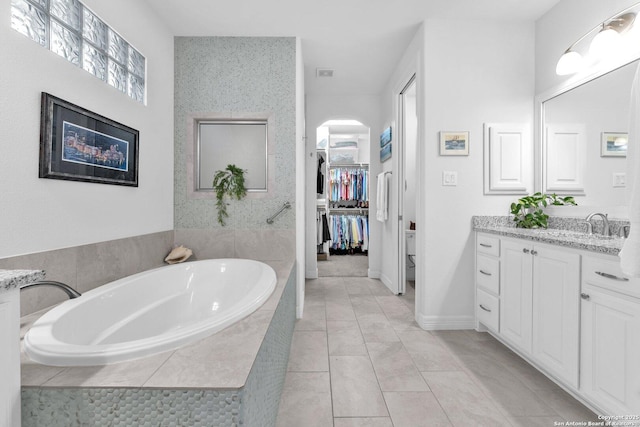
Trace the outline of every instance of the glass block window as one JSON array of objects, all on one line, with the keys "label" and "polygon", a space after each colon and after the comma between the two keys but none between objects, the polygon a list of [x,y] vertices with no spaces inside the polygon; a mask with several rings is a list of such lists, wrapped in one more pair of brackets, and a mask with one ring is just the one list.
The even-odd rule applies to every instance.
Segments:
[{"label": "glass block window", "polygon": [[144,103],[145,89],[146,63],[145,57],[109,26],[78,0],[11,0],[11,24],[12,28],[64,58],[139,102]]}]

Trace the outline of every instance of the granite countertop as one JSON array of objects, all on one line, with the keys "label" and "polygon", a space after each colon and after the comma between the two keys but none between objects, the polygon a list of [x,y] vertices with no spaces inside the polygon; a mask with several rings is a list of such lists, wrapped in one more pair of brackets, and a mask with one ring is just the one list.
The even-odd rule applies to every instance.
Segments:
[{"label": "granite countertop", "polygon": [[[213,335],[180,348],[135,360],[108,365],[77,367],[58,367],[39,364],[31,361],[25,353],[21,342],[21,374],[23,387],[61,388],[72,387],[93,387],[98,388],[125,387],[167,389],[179,388],[184,389],[237,389],[244,386],[268,327],[274,314],[294,264],[294,261],[263,261],[275,270],[277,277],[276,288],[270,298],[257,310],[240,321]],[[41,311],[21,318],[21,340],[35,320],[49,309]]]},{"label": "granite countertop", "polygon": [[[600,234],[594,234],[590,235],[582,231],[576,230],[577,226],[584,220],[569,218],[550,221],[548,229],[526,229],[516,228],[508,221],[509,217],[473,216],[473,230],[477,231],[551,244],[616,256],[622,249],[625,239],[613,236],[604,236]],[[550,228],[554,225],[558,228]]]},{"label": "granite countertop", "polygon": [[44,279],[46,273],[42,270],[0,270],[0,292],[7,291],[18,288],[23,284],[30,283]]}]

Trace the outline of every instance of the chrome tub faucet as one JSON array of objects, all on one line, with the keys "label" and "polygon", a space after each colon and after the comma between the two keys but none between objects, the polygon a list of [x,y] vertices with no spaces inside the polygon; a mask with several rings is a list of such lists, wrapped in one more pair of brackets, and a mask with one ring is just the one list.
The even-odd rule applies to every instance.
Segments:
[{"label": "chrome tub faucet", "polygon": [[55,287],[60,289],[66,293],[70,299],[73,299],[82,296],[79,292],[67,285],[61,282],[44,280],[46,281],[38,281],[21,285],[20,290],[29,288],[33,287],[46,286],[50,286]]}]

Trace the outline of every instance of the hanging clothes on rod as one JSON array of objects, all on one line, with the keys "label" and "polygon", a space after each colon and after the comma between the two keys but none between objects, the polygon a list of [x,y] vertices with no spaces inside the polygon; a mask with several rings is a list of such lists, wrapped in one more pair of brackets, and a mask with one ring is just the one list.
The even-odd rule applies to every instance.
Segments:
[{"label": "hanging clothes on rod", "polygon": [[324,194],[324,190],[325,176],[323,172],[323,168],[322,166],[325,162],[325,160],[323,155],[318,155],[318,160],[317,181],[317,194],[322,195]]},{"label": "hanging clothes on rod", "polygon": [[329,216],[329,224],[332,238],[330,248],[330,254],[344,254],[358,252],[368,252],[369,236],[369,231],[368,216],[364,215],[337,215],[333,214]]},{"label": "hanging clothes on rod", "polygon": [[331,201],[351,201],[368,202],[369,198],[368,189],[369,173],[367,169],[357,168],[340,168],[331,168],[329,172],[330,177],[330,187],[329,192]]},{"label": "hanging clothes on rod", "polygon": [[330,233],[329,222],[326,213],[321,212],[317,210],[316,217],[317,245],[321,245],[326,242],[333,240]]}]

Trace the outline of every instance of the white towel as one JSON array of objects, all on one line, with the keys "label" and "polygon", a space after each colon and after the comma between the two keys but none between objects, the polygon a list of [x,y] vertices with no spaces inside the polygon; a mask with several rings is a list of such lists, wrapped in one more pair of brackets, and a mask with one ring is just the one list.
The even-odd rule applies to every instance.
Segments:
[{"label": "white towel", "polygon": [[376,219],[381,222],[385,222],[388,218],[388,188],[386,175],[385,171],[377,175],[377,202]]},{"label": "white towel", "polygon": [[628,181],[631,185],[630,192],[631,196],[629,208],[630,232],[628,239],[624,243],[623,248],[619,254],[622,270],[626,275],[634,277],[640,277],[640,146],[639,148],[640,138],[640,66],[638,66],[632,87],[630,109],[629,141],[627,155],[627,173]]}]

